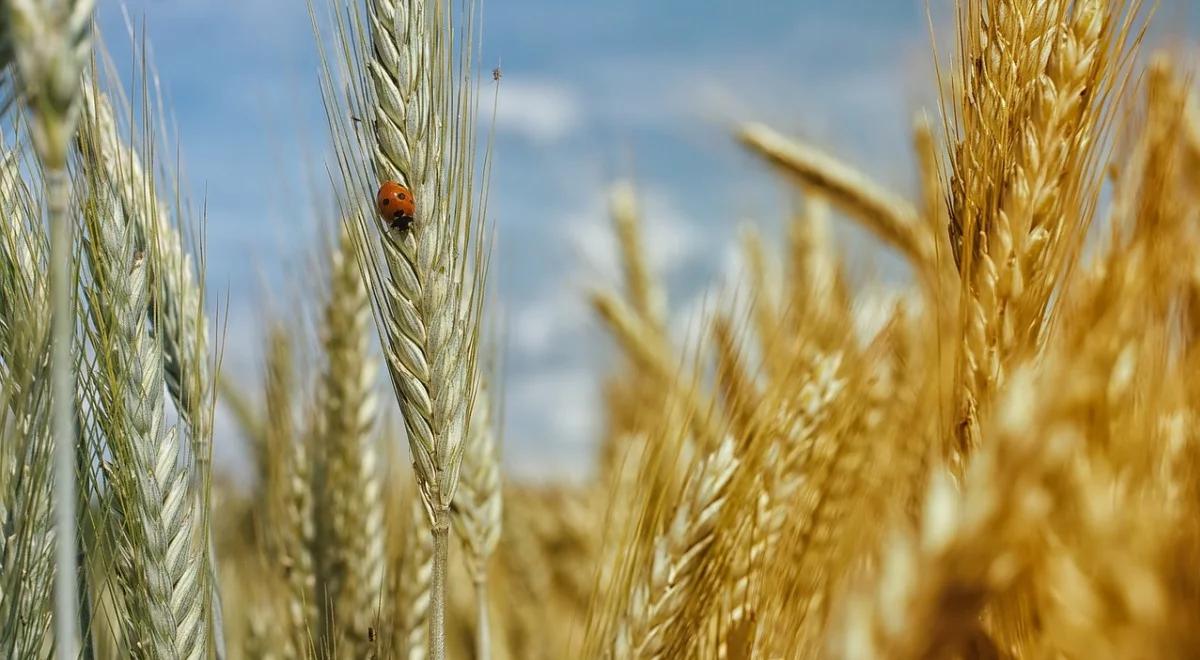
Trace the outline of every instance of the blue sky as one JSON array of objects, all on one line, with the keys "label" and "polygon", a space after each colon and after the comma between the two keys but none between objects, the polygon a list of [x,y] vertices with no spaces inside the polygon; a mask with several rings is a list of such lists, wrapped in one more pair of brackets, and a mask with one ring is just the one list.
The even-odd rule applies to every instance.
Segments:
[{"label": "blue sky", "polygon": [[[932,67],[924,0],[757,0],[753,3],[685,0],[490,0],[485,3],[483,63],[503,66],[490,214],[500,233],[493,274],[508,325],[505,437],[508,465],[524,475],[578,475],[590,465],[592,443],[601,429],[599,388],[612,350],[584,303],[587,288],[617,277],[605,210],[607,186],[617,178],[634,178],[647,213],[649,250],[668,283],[673,317],[681,330],[694,320],[708,286],[736,271],[737,226],[752,221],[773,238],[789,201],[787,190],[731,140],[729,128],[738,120],[759,119],[827,148],[906,194],[914,189],[908,131],[915,112],[933,108]],[[298,294],[296,273],[307,268],[316,232],[315,201],[326,197],[327,130],[317,82],[319,67],[305,2],[298,0],[127,0],[125,13],[136,26],[145,26],[166,97],[177,119],[188,185],[208,206],[209,289],[230,303],[226,371],[256,380],[263,308],[282,310]],[[852,230],[839,227],[858,279],[893,279],[903,271],[894,258]],[[129,65],[126,19],[119,3],[100,0],[101,27],[120,67]],[[1164,0],[1159,18],[1168,39],[1196,33],[1200,10],[1187,0]],[[946,0],[931,0],[935,13],[945,16]]]}]

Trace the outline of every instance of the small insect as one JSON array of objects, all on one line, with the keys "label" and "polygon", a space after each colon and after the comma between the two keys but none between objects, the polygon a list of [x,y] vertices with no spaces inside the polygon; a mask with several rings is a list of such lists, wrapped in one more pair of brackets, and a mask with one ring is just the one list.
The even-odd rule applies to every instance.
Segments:
[{"label": "small insect", "polygon": [[494,81],[498,81],[502,78],[503,73],[500,67],[497,67],[492,70],[492,76]]},{"label": "small insect", "polygon": [[391,228],[403,231],[410,229],[415,219],[416,206],[412,192],[406,187],[394,181],[386,181],[380,187],[376,197],[377,210],[380,215]]},{"label": "small insect", "polygon": [[368,641],[373,644],[377,638],[376,629],[371,625],[368,629]]}]

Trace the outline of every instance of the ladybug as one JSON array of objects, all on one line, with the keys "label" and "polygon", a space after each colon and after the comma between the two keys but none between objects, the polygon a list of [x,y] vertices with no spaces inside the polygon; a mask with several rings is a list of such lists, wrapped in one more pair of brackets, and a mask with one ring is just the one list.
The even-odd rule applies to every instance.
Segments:
[{"label": "ladybug", "polygon": [[416,210],[414,197],[410,189],[394,181],[385,181],[378,190],[376,200],[377,212],[392,229],[406,230],[410,229],[415,219]]}]

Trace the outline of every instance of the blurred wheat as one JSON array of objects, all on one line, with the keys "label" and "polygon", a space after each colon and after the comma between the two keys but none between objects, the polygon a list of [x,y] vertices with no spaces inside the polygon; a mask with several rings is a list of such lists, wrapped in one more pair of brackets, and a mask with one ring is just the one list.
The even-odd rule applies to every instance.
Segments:
[{"label": "blurred wheat", "polygon": [[[596,473],[575,483],[524,484],[502,470],[503,348],[482,345],[489,254],[484,221],[490,154],[476,154],[476,6],[429,0],[334,2],[338,55],[324,57],[323,87],[336,151],[337,226],[323,223],[312,273],[263,325],[262,388],[218,379],[203,261],[174,172],[159,161],[161,112],[138,79],[131,103],[100,54],[86,75],[90,5],[0,2],[7,105],[0,188],[0,651],[5,657],[288,658],[1189,658],[1200,654],[1200,435],[1200,231],[1200,115],[1188,71],[1169,55],[1140,56],[1148,13],[1137,0],[962,0],[956,4],[954,49],[939,63],[941,122],[922,115],[913,123],[913,200],[829,155],[760,123],[737,127],[734,136],[797,196],[779,251],[753,226],[740,233],[740,272],[711,296],[699,341],[677,337],[669,291],[655,269],[647,217],[632,182],[614,184],[609,198],[622,279],[593,289],[589,298],[619,357],[606,375]],[[832,228],[841,219],[859,223],[907,261],[914,277],[874,287],[855,286]],[[212,468],[216,382],[255,467],[245,479]],[[384,178],[415,190],[418,212],[412,228],[388,228],[368,205]],[[379,406],[379,368],[386,369],[398,407]]]}]

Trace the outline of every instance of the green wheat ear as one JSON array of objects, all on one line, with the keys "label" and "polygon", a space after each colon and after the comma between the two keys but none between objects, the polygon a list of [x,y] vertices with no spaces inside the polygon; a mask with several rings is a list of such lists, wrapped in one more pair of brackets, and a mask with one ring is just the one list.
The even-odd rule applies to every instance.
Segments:
[{"label": "green wheat ear", "polygon": [[[415,1],[369,0],[365,11],[357,4],[334,0],[342,61],[336,65],[348,75],[349,108],[342,107],[341,81],[323,50],[323,89],[341,171],[345,205],[370,295],[388,370],[404,422],[417,483],[433,527],[434,555],[430,627],[430,658],[444,659],[444,619],[450,511],[458,481],[477,388],[479,331],[488,264],[484,214],[487,159],[476,169],[476,85],[473,81],[476,5],[471,1],[456,19],[454,3],[444,0]],[[416,216],[411,230],[388,230],[373,210],[376,189],[382,180],[394,180],[408,186],[416,196]],[[362,138],[343,118],[347,116],[364,117]]]},{"label": "green wheat ear", "polygon": [[7,657],[34,657],[47,641],[51,622],[54,535],[51,505],[52,443],[50,433],[49,349],[50,321],[47,287],[43,275],[47,266],[48,248],[38,197],[28,189],[20,171],[21,149],[17,146],[0,160],[0,364],[0,510],[0,524],[8,531],[0,537],[0,653]]},{"label": "green wheat ear", "polygon": [[76,475],[74,341],[76,322],[74,299],[77,287],[72,268],[74,222],[69,216],[70,185],[67,160],[80,108],[82,74],[91,54],[91,35],[93,0],[67,0],[39,2],[32,0],[5,0],[0,8],[0,65],[11,65],[12,77],[7,92],[19,96],[30,109],[32,140],[42,164],[50,229],[50,300],[52,312],[52,354],[50,364],[54,458],[55,561],[56,565],[55,595],[56,651],[59,658],[75,658],[80,646],[80,612],[88,609],[81,606],[78,579],[76,531]]}]

